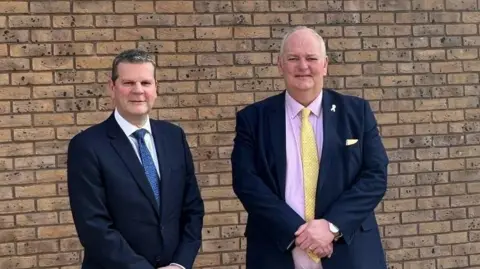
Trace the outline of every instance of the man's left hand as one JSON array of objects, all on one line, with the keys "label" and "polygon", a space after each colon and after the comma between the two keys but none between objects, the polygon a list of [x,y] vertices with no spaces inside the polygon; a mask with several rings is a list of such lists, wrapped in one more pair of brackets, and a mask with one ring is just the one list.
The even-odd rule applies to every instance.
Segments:
[{"label": "man's left hand", "polygon": [[160,267],[157,269],[178,269],[182,268],[175,265],[169,265],[164,267]]},{"label": "man's left hand", "polygon": [[299,228],[295,234],[296,238],[295,242],[297,246],[306,251],[309,250],[316,250],[320,253],[326,252],[323,255],[328,255],[330,245],[333,241],[334,237],[333,233],[329,230],[329,222],[323,219],[318,220],[312,220],[304,224]]}]

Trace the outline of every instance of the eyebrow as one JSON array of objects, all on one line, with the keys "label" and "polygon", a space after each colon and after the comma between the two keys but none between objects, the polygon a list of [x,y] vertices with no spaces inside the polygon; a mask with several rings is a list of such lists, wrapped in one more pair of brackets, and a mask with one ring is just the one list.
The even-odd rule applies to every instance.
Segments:
[{"label": "eyebrow", "polygon": [[[310,57],[320,57],[320,54],[308,54],[305,56]],[[290,54],[292,53],[288,54],[285,56],[290,57],[296,56],[295,57],[300,56],[297,54]]]}]

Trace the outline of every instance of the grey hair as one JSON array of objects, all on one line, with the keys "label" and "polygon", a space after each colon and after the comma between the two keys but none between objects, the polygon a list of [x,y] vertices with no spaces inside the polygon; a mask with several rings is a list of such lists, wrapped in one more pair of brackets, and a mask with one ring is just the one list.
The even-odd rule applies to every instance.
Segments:
[{"label": "grey hair", "polygon": [[307,26],[297,26],[289,31],[284,35],[281,43],[279,55],[283,57],[285,43],[292,34],[300,30],[306,30],[313,34],[319,41],[320,43],[320,47],[321,55],[325,56],[326,58],[326,48],[325,43],[323,39],[314,29],[306,27]]},{"label": "grey hair", "polygon": [[151,63],[155,69],[156,65],[154,56],[147,52],[143,50],[139,49],[129,49],[131,50],[126,50],[117,55],[113,61],[112,65],[111,76],[112,81],[115,82],[118,77],[118,65],[121,63]]}]

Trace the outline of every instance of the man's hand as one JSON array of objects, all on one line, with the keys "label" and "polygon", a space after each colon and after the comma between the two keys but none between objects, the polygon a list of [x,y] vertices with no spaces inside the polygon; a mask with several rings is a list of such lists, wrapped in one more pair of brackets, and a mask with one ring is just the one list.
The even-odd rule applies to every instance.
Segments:
[{"label": "man's hand", "polygon": [[312,220],[300,226],[295,235],[297,237],[295,241],[296,245],[297,246],[306,251],[310,250],[316,254],[321,257],[330,257],[333,251],[333,245],[334,235],[330,230],[328,221],[322,219],[318,220]]}]

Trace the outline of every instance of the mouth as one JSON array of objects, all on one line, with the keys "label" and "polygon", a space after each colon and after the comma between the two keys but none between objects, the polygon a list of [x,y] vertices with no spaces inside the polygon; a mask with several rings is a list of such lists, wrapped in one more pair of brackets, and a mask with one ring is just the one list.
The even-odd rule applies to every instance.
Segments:
[{"label": "mouth", "polygon": [[302,79],[306,78],[310,78],[313,76],[309,75],[295,75],[295,78],[299,78]]}]

